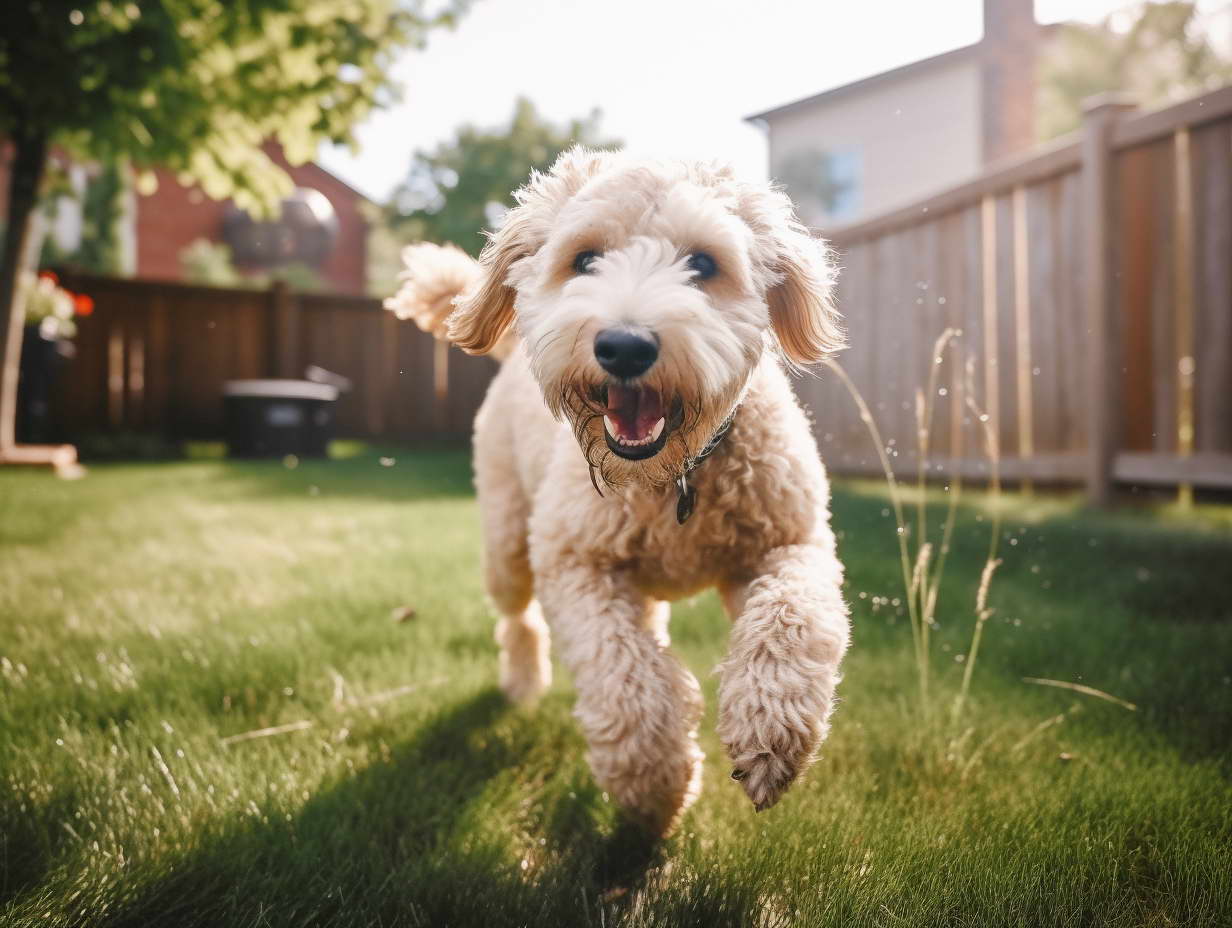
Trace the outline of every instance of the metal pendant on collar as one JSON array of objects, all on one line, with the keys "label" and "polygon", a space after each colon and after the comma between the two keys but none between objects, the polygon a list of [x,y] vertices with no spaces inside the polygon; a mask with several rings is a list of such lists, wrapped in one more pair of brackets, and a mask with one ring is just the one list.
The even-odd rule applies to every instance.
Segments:
[{"label": "metal pendant on collar", "polygon": [[676,514],[678,524],[683,525],[693,513],[696,505],[696,489],[689,486],[687,478],[701,463],[707,457],[712,453],[729,431],[733,423],[736,411],[735,409],[719,427],[704,448],[690,462],[678,480],[678,494]]},{"label": "metal pendant on collar", "polygon": [[688,485],[686,476],[682,475],[678,482],[678,496],[676,514],[678,524],[683,525],[693,513],[696,500],[696,489]]}]

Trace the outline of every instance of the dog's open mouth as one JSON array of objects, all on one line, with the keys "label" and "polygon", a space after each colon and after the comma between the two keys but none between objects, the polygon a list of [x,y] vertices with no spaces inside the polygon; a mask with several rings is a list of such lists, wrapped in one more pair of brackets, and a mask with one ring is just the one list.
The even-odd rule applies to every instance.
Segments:
[{"label": "dog's open mouth", "polygon": [[649,387],[609,384],[606,389],[606,404],[603,418],[606,443],[615,454],[629,460],[642,460],[652,457],[662,449],[675,424],[672,420],[677,419],[674,409],[668,408],[657,391]]}]

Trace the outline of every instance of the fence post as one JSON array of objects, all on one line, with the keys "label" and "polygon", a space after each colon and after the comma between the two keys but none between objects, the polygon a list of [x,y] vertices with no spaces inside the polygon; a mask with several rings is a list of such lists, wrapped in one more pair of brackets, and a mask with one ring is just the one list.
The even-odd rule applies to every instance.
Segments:
[{"label": "fence post", "polygon": [[1088,323],[1088,444],[1086,485],[1090,503],[1103,506],[1110,501],[1114,463],[1121,432],[1120,395],[1119,330],[1112,261],[1115,224],[1112,167],[1112,132],[1119,119],[1135,105],[1125,94],[1102,94],[1084,101],[1081,152],[1081,200],[1084,230],[1083,265],[1083,293]]},{"label": "fence post", "polygon": [[303,376],[302,361],[300,354],[300,332],[299,301],[295,298],[286,281],[276,280],[271,285],[270,294],[273,311],[272,350],[275,377],[297,379]]}]

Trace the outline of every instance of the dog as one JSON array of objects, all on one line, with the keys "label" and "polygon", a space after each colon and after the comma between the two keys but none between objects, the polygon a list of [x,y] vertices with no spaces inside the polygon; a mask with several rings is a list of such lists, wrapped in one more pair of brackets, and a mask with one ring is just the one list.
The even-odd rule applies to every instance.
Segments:
[{"label": "dog", "polygon": [[720,665],[718,732],[738,781],[758,812],[773,805],[812,761],[827,730],[849,632],[840,565],[829,520],[829,486],[808,421],[793,394],[788,373],[841,349],[845,336],[831,297],[835,273],[829,249],[801,226],[786,195],[766,184],[742,182],[722,165],[650,161],[578,148],[564,153],[546,173],[534,172],[476,261],[455,248],[423,244],[405,250],[405,283],[388,308],[468,352],[503,359],[475,421],[474,467],[483,528],[486,589],[499,618],[500,687],[513,703],[531,703],[551,684],[550,640],[575,681],[576,709],[595,779],[633,819],[654,835],[668,835],[700,790],[703,757],[696,740],[703,702],[696,679],[669,650],[669,601],[716,587],[732,623],[729,651]]}]

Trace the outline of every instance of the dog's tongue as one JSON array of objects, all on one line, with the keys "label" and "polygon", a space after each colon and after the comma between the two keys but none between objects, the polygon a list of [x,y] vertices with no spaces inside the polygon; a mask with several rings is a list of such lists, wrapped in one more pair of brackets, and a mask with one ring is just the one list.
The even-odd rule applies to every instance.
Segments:
[{"label": "dog's tongue", "polygon": [[663,416],[662,404],[659,394],[654,389],[612,385],[608,387],[608,402],[606,414],[609,421],[615,425],[618,433],[616,437],[633,441],[640,441],[647,438]]}]

